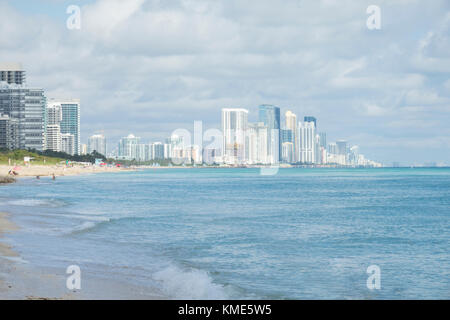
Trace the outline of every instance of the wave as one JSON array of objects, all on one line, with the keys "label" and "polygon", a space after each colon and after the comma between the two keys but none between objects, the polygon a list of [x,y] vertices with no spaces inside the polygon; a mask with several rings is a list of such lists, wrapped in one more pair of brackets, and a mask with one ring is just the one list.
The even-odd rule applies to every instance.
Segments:
[{"label": "wave", "polygon": [[159,282],[162,286],[162,291],[168,296],[173,299],[190,300],[223,300],[227,299],[227,295],[223,286],[215,283],[206,271],[194,269],[184,271],[177,267],[173,266],[169,266],[153,275],[153,279]]},{"label": "wave", "polygon": [[91,231],[111,221],[110,219],[106,219],[104,220],[90,221],[86,221],[81,224],[74,227],[63,233],[66,235],[73,235],[83,233],[89,231]]},{"label": "wave", "polygon": [[53,199],[46,200],[44,199],[17,199],[15,200],[7,200],[6,203],[8,205],[18,206],[37,207],[48,207],[53,208],[62,207],[66,205],[66,203],[62,201]]}]

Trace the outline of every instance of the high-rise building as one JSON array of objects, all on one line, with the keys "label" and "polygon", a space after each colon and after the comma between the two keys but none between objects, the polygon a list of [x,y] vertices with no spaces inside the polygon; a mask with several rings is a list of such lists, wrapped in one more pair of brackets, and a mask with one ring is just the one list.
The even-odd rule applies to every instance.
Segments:
[{"label": "high-rise building", "polygon": [[311,164],[315,163],[316,159],[315,152],[316,154],[316,148],[315,146],[316,142],[316,138],[315,127],[314,122],[299,122],[298,130],[299,150],[299,162],[306,164]]},{"label": "high-rise building", "polygon": [[232,164],[244,164],[247,158],[246,149],[246,133],[248,126],[248,110],[239,108],[224,108],[222,111],[223,150],[223,159],[225,163]]},{"label": "high-rise building", "polygon": [[80,147],[81,148],[80,153],[82,155],[87,155],[88,153],[88,149],[87,144],[81,144]]},{"label": "high-rise building", "polygon": [[60,124],[62,120],[62,114],[60,105],[51,103],[48,103],[46,110],[46,149],[49,150],[59,152],[62,150],[62,144],[61,135]]},{"label": "high-rise building", "polygon": [[61,152],[62,150],[62,138],[59,124],[48,124],[46,128],[46,149],[49,150],[57,152]]},{"label": "high-rise building", "polygon": [[38,89],[28,88],[23,85],[9,84],[5,82],[0,82],[0,114],[6,115],[12,119],[17,119],[18,125],[18,145],[15,146],[16,149],[35,149],[41,152],[45,147],[45,137],[46,99],[42,89]]},{"label": "high-rise building", "polygon": [[140,138],[135,136],[131,134],[126,137],[120,139],[118,147],[118,157],[119,159],[128,160],[136,160],[137,158],[137,147],[140,143]]},{"label": "high-rise building", "polygon": [[331,154],[338,154],[337,149],[337,144],[335,143],[332,143],[328,144],[328,153]]},{"label": "high-rise building", "polygon": [[61,134],[61,151],[70,155],[75,155],[76,153],[75,144],[75,137],[73,134],[69,133],[65,133]]},{"label": "high-rise building", "polygon": [[274,164],[279,162],[281,153],[281,149],[280,114],[280,108],[272,105],[260,105],[259,108],[259,122],[263,122],[268,129],[268,151],[270,163]]},{"label": "high-rise building", "polygon": [[304,118],[304,122],[314,122],[314,125],[317,130],[317,121],[315,117],[311,116],[305,116]]},{"label": "high-rise building", "polygon": [[18,119],[11,118],[7,115],[4,115],[0,114],[0,149],[6,149],[10,150],[17,149],[19,145],[18,126]]},{"label": "high-rise building", "polygon": [[60,125],[60,124],[62,120],[62,115],[61,106],[58,104],[54,104],[56,103],[49,102],[47,105],[46,112],[47,110],[47,115],[46,122],[47,120],[47,125]]},{"label": "high-rise building", "polygon": [[326,149],[327,147],[327,136],[325,132],[321,132],[319,133],[320,139],[320,146]]},{"label": "high-rise building", "polygon": [[291,131],[293,136],[292,141],[288,141],[294,143],[293,144],[293,161],[291,162],[297,162],[298,160],[298,139],[297,120],[297,116],[292,111],[288,110],[285,114],[285,127],[286,129]]},{"label": "high-rise building", "polygon": [[337,154],[342,155],[346,155],[348,153],[347,150],[347,141],[343,140],[339,140],[336,142],[337,148]]},{"label": "high-rise building", "polygon": [[294,163],[294,143],[292,142],[283,142],[282,147],[282,162],[287,163]]},{"label": "high-rise building", "polygon": [[0,63],[0,81],[3,81],[9,84],[14,84],[21,85],[25,84],[26,78],[26,72],[22,69],[22,64],[18,63]]},{"label": "high-rise building", "polygon": [[90,154],[94,152],[95,151],[101,154],[102,155],[106,156],[106,149],[107,149],[105,136],[102,134],[97,134],[89,137],[88,142],[88,153]]},{"label": "high-rise building", "polygon": [[247,144],[248,164],[269,164],[268,152],[267,148],[268,134],[268,128],[261,122],[256,123],[249,123],[247,133]]},{"label": "high-rise building", "polygon": [[164,159],[164,144],[160,142],[156,142],[151,145],[152,151],[152,159],[156,160],[160,160]]},{"label": "high-rise building", "polygon": [[49,101],[49,106],[56,109],[60,108],[61,116],[60,126],[61,134],[72,134],[74,137],[74,142],[75,154],[80,154],[80,105],[80,101],[77,99],[71,99],[61,100],[53,99]]}]

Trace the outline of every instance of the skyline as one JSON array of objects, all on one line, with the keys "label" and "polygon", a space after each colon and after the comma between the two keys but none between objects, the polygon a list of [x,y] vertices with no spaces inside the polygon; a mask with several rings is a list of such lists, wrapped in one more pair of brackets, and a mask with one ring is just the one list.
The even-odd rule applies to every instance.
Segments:
[{"label": "skyline", "polygon": [[71,1],[81,6],[83,16],[81,30],[71,31],[65,27],[67,1],[37,1],[28,8],[21,2],[1,1],[0,61],[23,61],[30,87],[44,87],[47,97],[79,97],[82,103],[81,120],[82,142],[86,143],[89,136],[102,131],[111,145],[131,132],[147,140],[157,142],[177,128],[191,129],[195,120],[203,120],[205,128],[220,128],[220,119],[216,116],[224,107],[241,107],[249,110],[251,123],[256,121],[257,106],[265,103],[291,110],[300,118],[311,114],[320,120],[320,128],[327,132],[329,141],[344,139],[360,146],[366,157],[388,164],[398,162],[407,164],[450,161],[450,83],[449,36],[450,18],[448,1],[437,1],[429,4],[417,1],[378,1],[382,14],[382,30],[370,31],[366,26],[368,2],[337,4],[333,1],[285,1],[283,6],[264,1],[250,5],[232,1],[215,3],[170,1],[158,4],[154,1],[128,1],[126,11],[118,1],[102,1]]}]

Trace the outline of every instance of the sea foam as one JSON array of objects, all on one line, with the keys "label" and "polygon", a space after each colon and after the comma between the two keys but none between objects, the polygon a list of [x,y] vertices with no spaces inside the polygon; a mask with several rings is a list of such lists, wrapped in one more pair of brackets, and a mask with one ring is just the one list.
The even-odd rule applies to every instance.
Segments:
[{"label": "sea foam", "polygon": [[200,299],[217,300],[227,299],[227,295],[225,292],[225,288],[221,285],[214,283],[208,273],[202,270],[193,269],[189,270],[182,270],[179,268],[174,266],[170,266],[153,274],[153,279],[161,283],[163,292],[171,298],[176,299],[181,299],[196,300]]}]

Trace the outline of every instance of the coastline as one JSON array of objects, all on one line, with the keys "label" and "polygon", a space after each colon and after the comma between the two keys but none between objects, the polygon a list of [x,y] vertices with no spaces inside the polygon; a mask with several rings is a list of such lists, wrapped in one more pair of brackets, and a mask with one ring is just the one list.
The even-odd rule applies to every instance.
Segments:
[{"label": "coastline", "polygon": [[9,176],[8,173],[9,171],[14,169],[15,166],[0,165],[0,177],[12,177],[16,178],[27,177],[36,177],[53,176],[51,175],[60,176],[70,176],[83,174],[100,173],[110,172],[109,173],[128,171],[135,171],[135,168],[102,167],[94,166],[73,166],[51,165],[34,165],[16,166],[18,170],[16,170],[19,175],[13,176]]},{"label": "coastline", "polygon": [[5,235],[20,230],[20,227],[15,224],[9,219],[11,214],[0,212],[0,300],[92,300],[101,299],[124,300],[128,299],[147,300],[156,300],[167,299],[167,297],[155,290],[149,290],[149,288],[139,287],[129,284],[123,280],[111,281],[111,279],[104,279],[96,275],[84,273],[82,280],[82,290],[70,290],[66,288],[66,281],[68,276],[65,271],[54,268],[40,268],[26,261],[15,251],[13,247],[5,242]]}]

